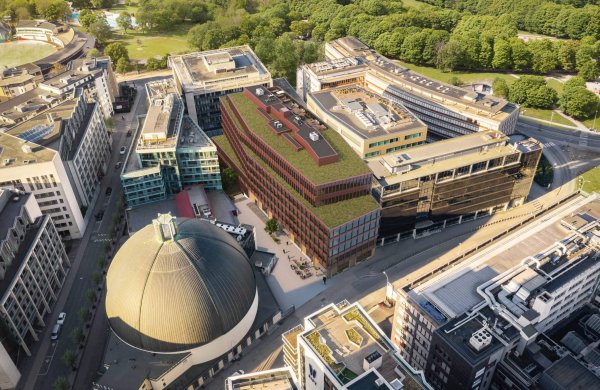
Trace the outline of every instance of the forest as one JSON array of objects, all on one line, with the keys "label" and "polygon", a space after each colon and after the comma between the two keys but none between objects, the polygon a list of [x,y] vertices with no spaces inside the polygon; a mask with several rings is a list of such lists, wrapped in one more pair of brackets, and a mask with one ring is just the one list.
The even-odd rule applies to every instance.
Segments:
[{"label": "forest", "polygon": [[[302,62],[313,62],[321,58],[323,42],[353,34],[383,55],[409,63],[433,67],[446,71],[461,70],[507,72],[518,74],[566,74],[579,76],[576,84],[597,79],[600,72],[600,9],[595,0],[493,0],[485,2],[472,0],[423,0],[426,2],[390,0],[169,0],[138,0],[135,16],[139,30],[148,35],[165,33],[177,26],[188,26],[187,39],[191,50],[206,50],[241,44],[250,44],[276,77],[283,76],[293,81],[296,67]],[[1,0],[0,11],[16,19],[38,15],[44,16],[62,0]],[[110,36],[96,11],[111,6],[110,0],[75,0],[72,6],[89,10],[90,18],[87,29],[103,43],[110,43]],[[536,99],[532,107],[548,107],[559,102],[559,97],[551,94],[544,99]],[[597,97],[579,91],[579,95],[596,103]],[[153,59],[150,66],[160,66],[164,61]],[[123,28],[132,27],[123,15]],[[584,118],[592,115],[589,103]],[[530,104],[526,96],[520,104]],[[505,96],[510,97],[510,92],[504,91]]]}]

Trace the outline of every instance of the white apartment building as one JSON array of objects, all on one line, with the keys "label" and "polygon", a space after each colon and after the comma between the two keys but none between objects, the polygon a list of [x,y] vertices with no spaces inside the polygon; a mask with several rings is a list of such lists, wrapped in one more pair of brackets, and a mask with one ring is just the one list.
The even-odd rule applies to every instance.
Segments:
[{"label": "white apartment building", "polygon": [[0,133],[0,186],[13,188],[23,191],[33,193],[42,213],[51,216],[57,230],[63,238],[81,238],[85,230],[86,226],[76,195],[69,178],[66,168],[57,151],[36,144],[6,133]]},{"label": "white apartment building", "polygon": [[28,345],[28,340],[39,340],[35,328],[46,325],[45,316],[52,311],[52,307],[62,286],[70,264],[61,239],[49,216],[42,214],[32,195],[3,189],[0,193],[0,219],[2,223],[0,249],[2,256],[0,279],[0,318],[17,342],[27,355],[31,354]]},{"label": "white apartment building", "polygon": [[351,305],[345,301],[336,305],[331,304],[305,318],[303,325],[298,325],[282,335],[284,347],[284,360],[295,372],[301,388],[307,390],[336,389],[381,389],[392,390],[405,388],[414,389],[433,389],[425,380],[422,372],[414,369],[403,359],[382,330],[373,321],[360,305],[356,303]]},{"label": "white apartment building", "polygon": [[245,87],[257,86],[272,87],[272,78],[270,73],[248,45],[234,47],[226,48],[169,57],[168,63],[173,72],[173,77],[179,92],[184,98],[190,118],[206,132],[210,133],[221,129],[221,122],[219,98],[230,93],[240,92]]},{"label": "white apartment building", "polygon": [[305,101],[311,92],[337,87],[348,84],[358,84],[378,94],[384,98],[403,105],[411,111],[426,124],[432,136],[439,138],[448,138],[484,130],[497,130],[509,135],[514,133],[519,114],[519,108],[502,98],[487,96],[476,91],[457,87],[435,81],[400,66],[371,49],[354,37],[345,37],[327,43],[325,49],[326,61],[302,66],[297,70],[297,90]]}]

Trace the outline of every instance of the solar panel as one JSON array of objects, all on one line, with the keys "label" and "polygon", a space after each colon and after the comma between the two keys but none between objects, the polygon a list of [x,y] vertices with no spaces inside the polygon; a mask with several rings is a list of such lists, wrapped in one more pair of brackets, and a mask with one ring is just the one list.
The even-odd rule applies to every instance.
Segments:
[{"label": "solar panel", "polygon": [[18,135],[18,137],[27,142],[36,142],[52,132],[53,126],[51,125],[37,125],[32,128]]}]

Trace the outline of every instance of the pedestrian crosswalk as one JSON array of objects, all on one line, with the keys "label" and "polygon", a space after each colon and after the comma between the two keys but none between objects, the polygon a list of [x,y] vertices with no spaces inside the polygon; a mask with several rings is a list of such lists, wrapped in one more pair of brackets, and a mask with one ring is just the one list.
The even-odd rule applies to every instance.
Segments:
[{"label": "pedestrian crosswalk", "polygon": [[583,131],[581,131],[580,134],[579,142],[579,146],[587,146],[588,144],[588,133]]},{"label": "pedestrian crosswalk", "polygon": [[544,148],[552,148],[558,146],[555,143],[550,141],[551,142],[544,142],[543,144]]}]

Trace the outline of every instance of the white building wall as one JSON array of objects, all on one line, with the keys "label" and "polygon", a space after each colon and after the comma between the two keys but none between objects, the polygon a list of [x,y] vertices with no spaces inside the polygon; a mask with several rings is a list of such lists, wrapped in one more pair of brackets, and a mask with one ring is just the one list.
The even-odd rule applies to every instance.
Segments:
[{"label": "white building wall", "polygon": [[18,369],[8,354],[4,347],[0,342],[0,389],[4,389],[9,390],[14,389],[19,381],[21,375]]},{"label": "white building wall", "polygon": [[81,238],[85,231],[86,225],[80,210],[75,193],[69,180],[67,173],[58,153],[54,153],[53,161],[49,161],[26,165],[0,167],[0,184],[11,186],[12,181],[20,181],[25,191],[33,193],[43,214],[50,215],[58,231],[69,236],[74,239]]}]

